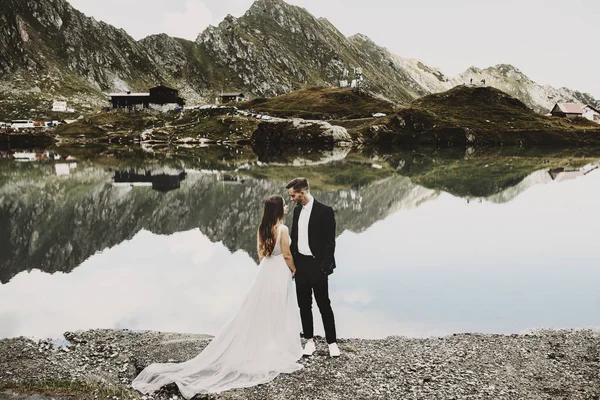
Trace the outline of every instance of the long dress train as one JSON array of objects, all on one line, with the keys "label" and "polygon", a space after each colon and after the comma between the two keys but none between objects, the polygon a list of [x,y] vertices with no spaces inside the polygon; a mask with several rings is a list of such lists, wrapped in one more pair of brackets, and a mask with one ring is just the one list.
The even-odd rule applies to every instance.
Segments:
[{"label": "long dress train", "polygon": [[[303,368],[297,361],[303,356],[299,333],[301,329],[298,307],[294,284],[289,270],[281,252],[280,240],[282,230],[280,225],[274,250],[272,255],[263,259],[259,265],[259,271],[252,286],[240,308],[202,352],[192,359],[181,363],[157,363],[149,365],[132,382],[132,387],[143,393],[149,394],[170,383],[176,383],[181,393],[186,399],[190,399],[197,394],[216,393],[235,388],[249,387],[269,382],[282,373],[290,373]],[[285,228],[285,234],[290,234]]]}]

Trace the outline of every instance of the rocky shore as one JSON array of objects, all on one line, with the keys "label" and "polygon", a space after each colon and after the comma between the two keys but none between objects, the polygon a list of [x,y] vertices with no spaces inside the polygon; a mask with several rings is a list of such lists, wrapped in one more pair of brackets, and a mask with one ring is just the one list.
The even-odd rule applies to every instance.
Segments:
[{"label": "rocky shore", "polygon": [[[219,395],[197,396],[198,399],[473,399],[600,399],[600,332],[588,330],[549,330],[516,335],[457,334],[452,336],[421,339],[394,337],[378,340],[347,339],[338,341],[343,355],[335,360],[328,356],[324,340],[318,340],[316,356],[299,361],[306,367],[297,373],[280,376],[270,383],[252,388],[228,391]],[[152,362],[182,361],[192,357],[205,347],[210,340],[209,336],[147,332],[94,330],[74,333],[67,332],[63,342],[37,341],[25,338],[4,339],[0,341],[0,399],[154,399],[159,400],[181,398],[175,386],[169,386],[151,396],[144,397],[129,388],[130,383],[139,371]]]}]

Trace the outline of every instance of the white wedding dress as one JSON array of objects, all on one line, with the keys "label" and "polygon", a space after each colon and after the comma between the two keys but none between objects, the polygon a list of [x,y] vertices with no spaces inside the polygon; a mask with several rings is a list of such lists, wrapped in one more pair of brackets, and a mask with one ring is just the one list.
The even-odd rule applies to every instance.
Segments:
[{"label": "white wedding dress", "polygon": [[167,384],[176,383],[181,393],[187,400],[198,394],[216,393],[235,388],[249,387],[269,382],[282,373],[291,373],[302,368],[297,362],[302,356],[302,348],[299,334],[301,329],[297,299],[291,273],[282,255],[280,241],[282,233],[290,236],[287,227],[280,225],[273,254],[263,259],[259,265],[259,271],[251,288],[240,308],[202,352],[192,359],[181,363],[158,363],[152,364],[143,370],[132,383],[132,387],[145,394],[152,393]]}]

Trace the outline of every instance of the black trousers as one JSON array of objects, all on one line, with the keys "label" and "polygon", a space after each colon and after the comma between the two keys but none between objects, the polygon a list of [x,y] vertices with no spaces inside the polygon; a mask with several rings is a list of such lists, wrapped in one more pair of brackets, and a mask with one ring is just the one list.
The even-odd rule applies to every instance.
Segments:
[{"label": "black trousers", "polygon": [[296,290],[304,337],[309,339],[314,337],[312,306],[313,293],[323,321],[327,343],[333,343],[337,342],[334,315],[329,298],[328,287],[328,277],[320,271],[320,266],[318,260],[313,257],[305,256],[299,254],[294,257],[297,268],[296,281]]}]

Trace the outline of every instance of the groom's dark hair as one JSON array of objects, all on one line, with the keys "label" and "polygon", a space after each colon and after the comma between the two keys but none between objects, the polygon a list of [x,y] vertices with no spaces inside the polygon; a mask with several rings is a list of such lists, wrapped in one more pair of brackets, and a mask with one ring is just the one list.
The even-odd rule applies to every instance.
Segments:
[{"label": "groom's dark hair", "polygon": [[286,189],[294,188],[294,191],[298,192],[304,189],[309,191],[309,183],[307,179],[306,178],[298,177],[300,178],[296,178],[291,181],[286,185]]}]

